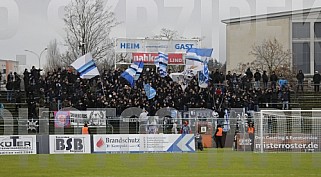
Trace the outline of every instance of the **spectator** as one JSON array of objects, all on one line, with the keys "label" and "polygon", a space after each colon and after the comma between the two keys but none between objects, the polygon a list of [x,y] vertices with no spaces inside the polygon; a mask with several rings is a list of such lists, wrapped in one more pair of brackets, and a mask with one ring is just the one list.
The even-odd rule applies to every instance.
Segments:
[{"label": "spectator", "polygon": [[265,70],[264,72],[263,70],[262,80],[263,78],[263,88],[266,89],[267,89],[268,81],[268,77]]},{"label": "spectator", "polygon": [[14,85],[13,80],[13,76],[12,72],[10,72],[7,77],[6,90],[7,88],[7,101],[10,102],[12,101],[13,91]]},{"label": "spectator", "polygon": [[245,73],[249,81],[251,82],[253,78],[253,74],[250,68],[249,67]]},{"label": "spectator", "polygon": [[289,108],[290,93],[288,89],[286,87],[284,91],[282,91],[282,97],[281,95],[282,103],[282,109],[284,110],[288,110]]},{"label": "spectator", "polygon": [[261,74],[258,69],[257,69],[254,75],[255,83],[255,89],[256,89],[260,88]]},{"label": "spectator", "polygon": [[296,83],[298,84],[297,86],[297,90],[298,92],[300,87],[301,87],[301,91],[303,92],[303,88],[304,74],[303,75],[302,70],[299,70],[299,72],[296,76],[298,82]]},{"label": "spectator", "polygon": [[284,88],[288,86],[288,81],[282,76],[280,76],[280,79],[278,80],[278,84],[280,87],[281,92]]},{"label": "spectator", "polygon": [[180,133],[183,134],[188,134],[192,133],[190,126],[188,125],[188,121],[185,121],[183,127],[181,129]]},{"label": "spectator", "polygon": [[274,71],[273,71],[270,77],[271,87],[272,89],[276,89],[276,84],[278,80],[278,78]]},{"label": "spectator", "polygon": [[319,71],[315,71],[315,73],[313,77],[314,86],[314,90],[315,92],[319,92],[319,87],[321,79],[321,75],[317,72]]}]

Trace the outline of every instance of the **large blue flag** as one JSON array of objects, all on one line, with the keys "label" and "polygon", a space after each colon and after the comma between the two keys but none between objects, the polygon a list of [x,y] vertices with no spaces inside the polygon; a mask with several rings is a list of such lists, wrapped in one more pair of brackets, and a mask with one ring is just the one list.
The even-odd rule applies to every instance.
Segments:
[{"label": "large blue flag", "polygon": [[90,79],[98,75],[100,75],[92,56],[90,53],[88,53],[83,56],[82,56],[72,63],[71,66],[72,66],[80,73],[80,77],[86,79]]},{"label": "large blue flag", "polygon": [[211,57],[213,50],[213,48],[191,48],[187,50],[187,53],[194,53],[198,56],[205,57]]},{"label": "large blue flag", "polygon": [[202,71],[203,69],[203,64],[205,59],[202,57],[211,57],[213,49],[197,48],[191,48],[186,51],[185,61],[186,59],[185,71],[186,69],[193,70],[193,71],[196,76],[197,71]]},{"label": "large blue flag", "polygon": [[136,79],[137,81],[142,71],[142,69],[144,65],[142,61],[140,62],[136,62],[132,63],[130,67],[124,71],[121,75],[121,77],[125,78],[130,84],[132,88],[134,86]]},{"label": "large blue flag", "polygon": [[144,84],[144,88],[147,98],[150,99],[154,98],[156,95],[156,90],[148,84]]}]

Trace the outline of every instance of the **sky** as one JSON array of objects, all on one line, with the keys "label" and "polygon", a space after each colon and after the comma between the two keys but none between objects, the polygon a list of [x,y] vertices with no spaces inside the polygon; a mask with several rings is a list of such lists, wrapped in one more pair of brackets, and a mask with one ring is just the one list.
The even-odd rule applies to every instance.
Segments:
[{"label": "sky", "polygon": [[[220,21],[225,19],[278,12],[316,7],[321,7],[321,0],[110,0],[106,1],[106,7],[110,7],[115,13],[117,19],[121,24],[112,30],[111,35],[112,38],[122,37],[129,38],[140,38],[149,37],[158,34],[161,28],[166,28],[178,31],[180,35],[186,38],[198,37],[203,38],[200,46],[214,49],[213,58],[217,59],[222,62],[226,61],[225,47],[226,45],[225,24]],[[26,65],[21,65],[22,68],[31,68],[32,65],[38,66],[38,57],[34,54],[24,51],[28,50],[32,51],[39,55],[44,48],[48,45],[50,41],[55,39],[58,41],[60,50],[63,51],[67,48],[64,45],[64,24],[62,19],[64,15],[64,8],[71,0],[0,0],[0,59],[7,59],[16,60],[26,55]],[[46,63],[46,52],[44,52],[41,58],[41,67]]]}]

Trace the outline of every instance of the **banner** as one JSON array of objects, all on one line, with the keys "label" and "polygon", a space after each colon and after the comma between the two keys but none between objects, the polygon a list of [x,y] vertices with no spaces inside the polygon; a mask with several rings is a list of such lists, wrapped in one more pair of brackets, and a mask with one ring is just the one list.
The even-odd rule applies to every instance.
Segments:
[{"label": "banner", "polygon": [[105,127],[106,125],[106,111],[104,110],[89,110],[85,111],[67,111],[69,112],[70,120],[70,125],[75,126],[82,127],[86,121],[89,127],[94,127],[92,126],[101,127]]},{"label": "banner", "polygon": [[180,52],[185,53],[187,49],[198,47],[198,40],[171,40],[151,39],[137,39],[121,38],[117,38],[116,41],[115,51],[118,52],[142,52],[153,53],[162,52],[171,53]]},{"label": "banner", "polygon": [[90,139],[90,135],[50,135],[49,138],[49,143],[50,154],[64,154],[83,153],[91,153]]},{"label": "banner", "polygon": [[[271,133],[269,134],[264,136],[263,139],[263,151],[266,152],[277,152],[284,151],[289,152],[287,151],[296,152],[320,152],[321,150],[321,144],[320,139],[321,137],[309,134],[297,133],[285,134]],[[237,135],[237,150],[240,151],[251,151],[251,145],[253,146],[253,150],[257,152],[261,151],[261,137],[256,135],[255,135],[252,140],[248,133],[240,133],[238,134]],[[251,144],[254,143],[254,145]]]},{"label": "banner", "polygon": [[70,118],[69,111],[55,111],[54,113],[54,117],[55,127],[59,128],[66,127],[70,127]]},{"label": "banner", "polygon": [[11,136],[0,136],[0,155],[8,155],[27,154],[35,154],[37,153],[36,148],[36,135],[13,135]]},{"label": "banner", "polygon": [[195,152],[195,138],[193,134],[187,134],[183,135],[175,134],[121,134],[117,135],[93,135],[94,151],[96,153],[132,153],[153,152]]},{"label": "banner", "polygon": [[[158,53],[132,53],[132,58],[133,62],[138,62],[143,61],[145,65],[146,64],[154,64],[155,60],[158,56]],[[168,53],[168,65],[184,65],[183,53]]]}]

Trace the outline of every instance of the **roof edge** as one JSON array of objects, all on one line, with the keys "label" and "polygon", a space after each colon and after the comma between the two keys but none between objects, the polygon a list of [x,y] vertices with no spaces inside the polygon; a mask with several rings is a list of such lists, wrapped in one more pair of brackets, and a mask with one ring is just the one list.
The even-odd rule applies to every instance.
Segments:
[{"label": "roof edge", "polygon": [[317,12],[321,13],[321,7],[317,7],[315,8],[311,8],[295,10],[279,12],[272,13],[266,14],[257,15],[249,16],[234,18],[226,19],[221,21],[221,22],[226,24],[233,23],[249,21],[256,20],[271,18],[282,17],[293,15],[302,14],[313,13]]}]

